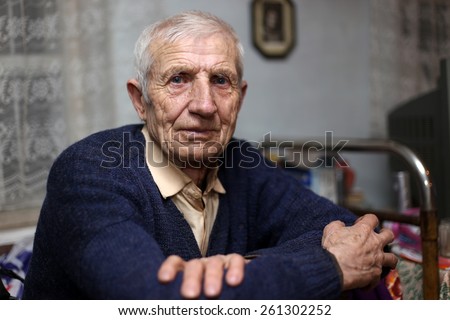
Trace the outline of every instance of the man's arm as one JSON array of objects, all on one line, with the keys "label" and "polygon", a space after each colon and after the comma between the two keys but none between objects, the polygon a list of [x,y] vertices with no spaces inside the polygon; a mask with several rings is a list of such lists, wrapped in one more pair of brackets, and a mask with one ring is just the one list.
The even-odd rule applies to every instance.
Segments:
[{"label": "man's arm", "polygon": [[[342,291],[358,288],[365,288],[370,289],[378,284],[383,267],[395,268],[397,261],[395,254],[383,252],[383,248],[393,240],[394,236],[389,230],[383,230],[379,233],[374,232],[374,228],[378,226],[378,219],[373,215],[368,214],[356,221],[355,225],[347,227],[341,221],[335,221],[326,226],[321,243],[335,258],[342,275]],[[186,298],[197,298],[202,292],[208,297],[216,297],[221,293],[223,273],[226,272],[225,280],[229,286],[238,286],[244,279],[245,263],[250,261],[239,255],[233,254],[226,256],[219,256],[185,261],[177,256],[172,256],[165,260],[158,273],[158,278],[162,283],[167,283],[173,280],[178,272],[184,272],[181,290],[181,295]]]}]

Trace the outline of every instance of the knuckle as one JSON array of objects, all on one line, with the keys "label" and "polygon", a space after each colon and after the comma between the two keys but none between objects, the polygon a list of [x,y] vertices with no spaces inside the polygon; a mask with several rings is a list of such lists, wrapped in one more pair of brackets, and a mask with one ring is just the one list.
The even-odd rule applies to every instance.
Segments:
[{"label": "knuckle", "polygon": [[238,264],[243,263],[245,259],[244,258],[244,257],[238,254],[231,254],[230,259],[230,263],[234,264]]},{"label": "knuckle", "polygon": [[175,255],[171,255],[166,259],[169,260],[170,260],[174,262],[182,260],[179,256]]},{"label": "knuckle", "polygon": [[242,256],[236,253],[233,253],[229,255],[230,259],[238,259]]},{"label": "knuckle", "polygon": [[369,234],[373,232],[373,228],[369,225],[365,223],[360,223],[359,226],[360,227],[362,232],[365,234]]},{"label": "knuckle", "polygon": [[379,221],[378,217],[374,214],[373,213],[369,213],[366,215],[372,219],[377,222]]},{"label": "knuckle", "polygon": [[189,261],[185,264],[191,268],[199,268],[203,266],[203,262],[199,259],[194,259]]}]

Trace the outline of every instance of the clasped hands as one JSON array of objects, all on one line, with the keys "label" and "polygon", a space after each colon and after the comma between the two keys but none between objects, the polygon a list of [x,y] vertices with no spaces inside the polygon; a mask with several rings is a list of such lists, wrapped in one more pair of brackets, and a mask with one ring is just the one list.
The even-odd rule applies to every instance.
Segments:
[{"label": "clasped hands", "polygon": [[[396,255],[383,251],[384,247],[393,241],[394,235],[390,230],[382,229],[378,234],[374,230],[379,223],[376,215],[368,214],[359,218],[352,226],[346,227],[342,221],[333,221],[324,228],[322,239],[322,247],[333,254],[342,272],[342,291],[358,288],[365,288],[370,289],[376,286],[379,282],[383,267],[395,268],[397,261]],[[186,261],[177,256],[169,256],[160,267],[158,274],[158,280],[162,283],[167,283],[174,280],[178,272],[184,272],[180,292],[181,296],[188,299],[198,298],[202,292],[207,298],[214,298],[220,295],[224,274],[227,285],[236,286],[243,282],[245,265],[251,261],[238,254],[229,254],[227,255],[219,255]]]}]

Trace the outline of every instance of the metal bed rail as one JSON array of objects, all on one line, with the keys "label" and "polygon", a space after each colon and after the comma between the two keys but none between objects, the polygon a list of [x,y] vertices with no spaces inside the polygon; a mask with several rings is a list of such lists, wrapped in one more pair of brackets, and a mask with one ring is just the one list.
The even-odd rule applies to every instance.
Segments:
[{"label": "metal bed rail", "polygon": [[[435,204],[433,185],[429,176],[429,172],[423,163],[415,153],[406,146],[390,140],[358,139],[338,140],[344,143],[338,146],[331,141],[321,141],[316,139],[306,140],[285,140],[279,140],[291,143],[282,143],[291,151],[297,151],[304,152],[312,149],[319,152],[324,151],[334,152],[336,150],[348,152],[380,152],[389,153],[398,156],[408,167],[413,175],[419,189],[420,201],[420,216],[409,216],[396,212],[359,208],[348,208],[353,212],[360,215],[369,212],[376,214],[380,220],[386,220],[420,226],[422,246],[422,260],[423,276],[422,283],[424,299],[439,299],[439,278],[438,255],[438,221],[437,210]],[[274,146],[273,139],[270,143],[262,142],[261,146],[263,150],[272,150]]]}]

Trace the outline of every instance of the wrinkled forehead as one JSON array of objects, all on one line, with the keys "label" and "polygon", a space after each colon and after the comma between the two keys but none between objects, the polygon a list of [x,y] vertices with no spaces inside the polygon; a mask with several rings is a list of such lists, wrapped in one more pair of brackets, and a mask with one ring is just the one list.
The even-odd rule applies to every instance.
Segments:
[{"label": "wrinkled forehead", "polygon": [[236,70],[238,70],[238,51],[232,38],[228,34],[218,32],[214,33],[182,36],[172,39],[167,39],[157,38],[149,45],[148,51],[154,64],[158,64],[164,58],[166,54],[173,51],[178,48],[185,48],[186,50],[193,49],[200,46],[204,47],[206,53],[208,48],[213,50],[220,48],[223,52],[224,55],[230,56],[230,58],[234,60]]}]

